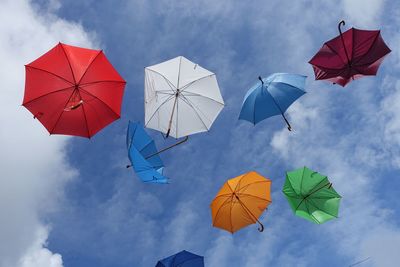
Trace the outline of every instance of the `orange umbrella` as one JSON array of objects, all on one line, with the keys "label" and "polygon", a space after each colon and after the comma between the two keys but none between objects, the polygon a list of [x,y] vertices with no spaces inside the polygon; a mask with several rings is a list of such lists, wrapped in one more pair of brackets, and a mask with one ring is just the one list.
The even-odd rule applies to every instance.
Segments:
[{"label": "orange umbrella", "polygon": [[226,230],[232,233],[250,224],[259,223],[260,225],[259,231],[262,232],[264,228],[263,224],[258,219],[271,202],[270,188],[271,184],[270,180],[260,175],[254,171],[252,171],[228,180],[222,187],[210,205],[212,213],[213,226]]}]

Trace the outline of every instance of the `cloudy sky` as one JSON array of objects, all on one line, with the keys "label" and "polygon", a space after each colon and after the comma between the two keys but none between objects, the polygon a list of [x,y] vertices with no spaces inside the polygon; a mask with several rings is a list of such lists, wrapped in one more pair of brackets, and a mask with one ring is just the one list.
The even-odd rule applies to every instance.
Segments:
[{"label": "cloudy sky", "polygon": [[[360,266],[390,267],[399,265],[398,248],[400,244],[400,209],[397,202],[400,170],[400,83],[398,79],[400,71],[400,1],[368,0],[315,1],[299,0],[240,1],[96,0],[77,1],[73,0],[0,0],[0,76],[2,83],[0,93],[0,267],[101,267],[154,266],[159,259],[184,249],[205,256],[206,266],[232,267],[283,266],[347,266],[367,258]],[[129,120],[142,121],[144,117],[143,98],[144,68],[179,55],[184,56],[216,73],[226,105],[209,133],[193,135],[186,144],[162,155],[171,185],[142,184],[132,171],[125,168],[128,162],[125,144],[126,127]],[[24,67],[60,41],[73,45],[102,49],[127,82],[121,118],[89,140],[62,136],[49,136],[44,127],[21,105],[25,78]],[[344,18],[347,27],[382,30],[382,36],[393,51],[384,61],[376,77],[368,77],[352,82],[345,88],[314,80],[311,66],[307,63],[324,42],[337,35],[337,23]],[[253,169],[271,179],[273,203],[262,218],[266,230],[260,234],[253,225],[233,234],[211,227],[209,204],[225,180]],[[294,132],[288,132],[282,119],[276,116],[255,125],[237,120],[244,93],[256,82],[259,75],[266,76],[274,72],[291,72],[308,76],[306,87],[309,92],[287,110]],[[327,175],[343,198],[338,219],[322,225],[315,225],[294,215],[281,192],[286,172],[305,165]],[[161,148],[165,145],[164,140],[154,131],[148,130]]]}]

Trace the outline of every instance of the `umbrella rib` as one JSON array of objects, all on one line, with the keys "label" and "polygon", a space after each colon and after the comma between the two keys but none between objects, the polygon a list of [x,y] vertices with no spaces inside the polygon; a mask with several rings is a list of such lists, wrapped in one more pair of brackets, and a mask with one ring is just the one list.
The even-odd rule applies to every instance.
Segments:
[{"label": "umbrella rib", "polygon": [[182,90],[179,91],[182,92],[186,90],[187,90],[188,86],[189,87],[196,82],[200,80],[214,76],[216,75],[213,72],[212,74],[205,76],[204,76],[193,81],[182,87]]},{"label": "umbrella rib", "polygon": [[[189,96],[187,97],[193,96],[197,96],[209,99],[210,100],[222,105],[225,106],[225,103],[222,103],[210,97],[209,97],[199,94],[191,92],[185,92],[185,94],[182,93],[182,91],[181,91],[182,95]],[[188,94],[192,94],[193,95],[188,95]]]},{"label": "umbrella rib", "polygon": [[61,43],[62,52],[63,50],[66,59],[68,63],[74,82],[74,85],[78,84],[76,82],[75,75],[72,68],[71,64],[65,50],[63,45]]},{"label": "umbrella rib", "polygon": [[67,82],[72,85],[74,86],[75,84],[63,77],[51,72],[50,71],[35,67],[28,65],[25,66],[28,68],[30,68],[44,72],[52,75],[63,80],[63,81]]},{"label": "umbrella rib", "polygon": [[102,50],[100,50],[96,55],[93,60],[89,63],[86,69],[78,82],[78,86],[82,80],[91,66],[98,57],[102,52]]},{"label": "umbrella rib", "polygon": [[[364,56],[369,53],[372,49],[376,42],[380,34],[379,32],[375,37],[374,40],[368,50],[364,55]],[[360,60],[364,57],[363,56],[360,56],[358,60]],[[354,63],[357,63],[356,59],[355,61],[354,59]],[[376,61],[375,59],[374,63]],[[353,48],[354,50],[354,45]]]},{"label": "umbrella rib", "polygon": [[295,209],[296,212],[300,206],[304,201],[305,203],[305,198],[302,198],[301,200]]},{"label": "umbrella rib", "polygon": [[[328,184],[326,184],[314,191],[313,191],[307,195],[311,195],[319,191],[325,187],[326,186],[330,185],[331,183],[329,181],[328,179]],[[318,183],[314,188],[316,187],[324,181],[324,179],[327,179],[326,175],[325,178]]]},{"label": "umbrella rib", "polygon": [[[348,63],[344,62],[342,58],[337,51],[332,48],[328,43],[325,43],[326,46],[327,44],[327,46],[335,55],[339,57],[339,58],[342,62],[344,65],[348,65]],[[341,67],[340,69],[342,69]]]},{"label": "umbrella rib", "polygon": [[[137,124],[132,134],[131,135],[130,141],[128,147],[128,153],[129,151],[132,146],[133,142],[133,138],[135,134],[138,127]],[[129,134],[130,124],[130,120],[129,122],[127,134]]]},{"label": "umbrella rib", "polygon": [[178,98],[176,105],[176,115],[175,126],[176,136],[180,136],[178,135],[179,131],[178,127],[179,115],[179,100]]},{"label": "umbrella rib", "polygon": [[322,223],[311,213],[310,212],[307,204],[308,204],[306,200],[305,203],[305,204],[308,214],[312,216],[318,224]]},{"label": "umbrella rib", "polygon": [[333,217],[338,218],[338,216],[337,216],[325,211],[326,210],[323,210],[315,205],[314,204],[312,201],[312,199],[309,199],[309,204],[315,207],[316,208],[320,211],[325,213]]},{"label": "umbrella rib", "polygon": [[245,211],[248,216],[251,220],[254,219],[253,223],[259,222],[258,223],[262,226],[262,230],[264,228],[263,225],[258,219],[247,207],[239,198],[238,196],[237,199],[239,203]]},{"label": "umbrella rib", "polygon": [[151,116],[148,121],[145,125],[146,126],[147,126],[149,122],[153,119],[154,116],[163,105],[174,97],[174,95],[171,96],[162,103],[159,105],[159,106],[154,112]]},{"label": "umbrella rib", "polygon": [[126,81],[114,80],[99,80],[101,81],[95,81],[86,83],[82,83],[78,85],[81,87],[88,86],[95,84],[102,83],[122,83],[126,84]]},{"label": "umbrella rib", "polygon": [[120,117],[120,115],[119,115],[110,107],[102,100],[96,96],[86,90],[82,88],[79,89],[83,91],[86,93],[95,98],[100,102],[103,104],[110,110],[118,117]]},{"label": "umbrella rib", "polygon": [[[173,93],[161,91],[157,91],[157,94],[160,94],[171,95],[169,96],[174,95]],[[167,91],[166,89],[165,91]]]},{"label": "umbrella rib", "polygon": [[[218,209],[214,218],[215,218],[213,223],[213,227],[215,225],[214,223],[218,218],[219,213],[222,207],[227,204],[228,200],[232,197],[228,197],[220,206]],[[214,198],[214,200],[213,203],[215,200]]]},{"label": "umbrella rib", "polygon": [[261,197],[249,194],[241,193],[237,193],[238,196],[243,196],[247,197],[245,196],[257,198],[261,200],[266,201],[270,203],[271,203],[271,201],[267,199],[261,198]]},{"label": "umbrella rib", "polygon": [[305,168],[304,166],[303,170],[300,183],[300,194],[302,194],[302,187],[304,178]]},{"label": "umbrella rib", "polygon": [[[287,182],[288,186],[290,186],[291,190],[296,194],[296,196],[300,197],[296,192],[293,187],[289,179],[288,178],[289,182],[288,183]],[[284,194],[287,196],[288,196],[285,192]]]},{"label": "umbrella rib", "polygon": [[[191,108],[192,106],[192,109],[200,120],[205,128],[206,128],[207,131],[209,131],[209,129],[206,125],[201,117],[196,110],[194,106],[194,105],[191,104],[191,101],[184,96],[182,94],[182,98],[186,104],[187,103]],[[208,119],[206,116],[205,117]]]},{"label": "umbrella rib", "polygon": [[[85,120],[86,127],[88,136],[90,139],[90,134],[89,127],[85,111],[85,108],[83,104],[82,106],[82,110]],[[81,95],[79,91],[80,90],[77,90],[80,98],[82,99]]]},{"label": "umbrella rib", "polygon": [[[364,56],[367,55],[372,49],[376,42],[376,41],[378,38],[380,34],[378,33],[375,37],[374,41],[372,42],[371,46],[368,50],[364,55]],[[379,59],[375,60],[374,61],[370,63],[363,64],[360,66],[369,65],[377,61],[382,58],[381,56]],[[356,63],[362,59],[364,57],[362,56],[360,56],[357,61],[355,60],[354,59],[354,63]],[[385,56],[388,54],[383,55]]]},{"label": "umbrella rib", "polygon": [[[167,82],[168,84],[173,86],[174,87],[175,87],[170,80],[165,77],[164,75],[159,72],[152,69],[146,67],[145,69],[153,72],[158,74],[164,78]],[[176,92],[171,89],[174,93]]]},{"label": "umbrella rib", "polygon": [[30,104],[30,103],[35,101],[41,98],[52,94],[55,93],[61,92],[66,90],[74,88],[74,86],[70,86],[70,87],[65,88],[50,92],[40,96],[34,99],[28,101],[22,104],[25,105]]},{"label": "umbrella rib", "polygon": [[261,181],[253,182],[250,184],[244,186],[237,190],[237,192],[239,192],[243,190],[243,191],[249,187],[250,186],[257,183],[271,183],[271,182],[267,180],[265,181]]},{"label": "umbrella rib", "polygon": [[[64,110],[62,110],[55,123],[50,132],[51,135],[52,133],[56,127],[60,120],[62,115],[64,112]],[[75,90],[73,90],[73,91],[64,105],[64,109],[65,107],[68,103],[74,94]]]},{"label": "umbrella rib", "polygon": [[[288,83],[282,82],[272,82],[275,84],[283,84],[288,86],[301,92],[304,94],[307,92],[299,88]],[[272,97],[272,94],[271,95]]]},{"label": "umbrella rib", "polygon": [[233,200],[234,194],[231,196],[230,209],[230,216],[229,214],[231,228],[231,232],[233,233],[233,229],[235,228],[233,228],[232,215],[232,211],[234,204]]}]

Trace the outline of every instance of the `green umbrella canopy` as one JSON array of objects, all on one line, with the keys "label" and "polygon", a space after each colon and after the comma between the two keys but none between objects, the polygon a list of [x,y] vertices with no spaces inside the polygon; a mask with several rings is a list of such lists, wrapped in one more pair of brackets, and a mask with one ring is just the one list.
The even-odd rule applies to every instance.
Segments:
[{"label": "green umbrella canopy", "polygon": [[295,214],[306,219],[318,224],[321,224],[327,221],[338,217],[339,204],[341,197],[333,188],[327,177],[305,167],[286,173],[286,180],[283,188],[283,192],[287,198],[290,205]]}]

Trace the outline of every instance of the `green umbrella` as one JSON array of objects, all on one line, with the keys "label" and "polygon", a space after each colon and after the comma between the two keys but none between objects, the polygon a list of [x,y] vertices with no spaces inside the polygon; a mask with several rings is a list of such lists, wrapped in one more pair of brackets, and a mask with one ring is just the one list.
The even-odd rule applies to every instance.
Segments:
[{"label": "green umbrella", "polygon": [[286,180],[283,188],[283,192],[286,196],[291,207],[295,213],[297,215],[318,224],[321,224],[331,219],[338,217],[339,204],[341,197],[333,188],[327,177],[305,167],[286,173]]}]

